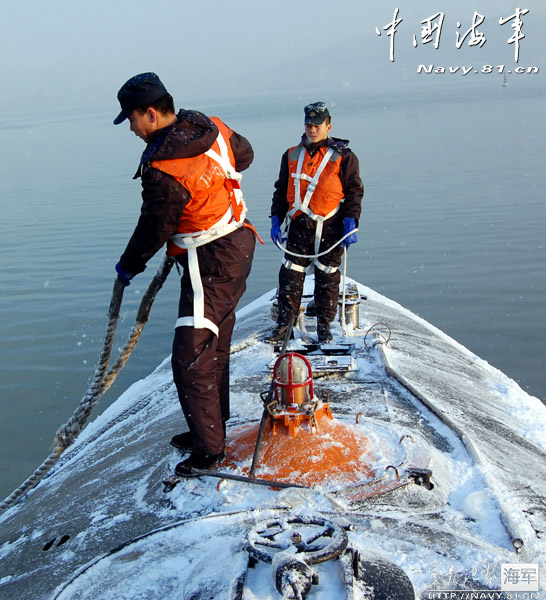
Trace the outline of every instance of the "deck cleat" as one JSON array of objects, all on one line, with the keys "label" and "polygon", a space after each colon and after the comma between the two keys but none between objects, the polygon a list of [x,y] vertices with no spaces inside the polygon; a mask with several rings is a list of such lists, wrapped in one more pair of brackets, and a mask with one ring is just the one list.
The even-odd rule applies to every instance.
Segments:
[{"label": "deck cleat", "polygon": [[407,468],[406,471],[406,475],[410,477],[416,484],[424,487],[428,490],[432,490],[434,488],[434,484],[431,481],[432,470],[424,468]]}]

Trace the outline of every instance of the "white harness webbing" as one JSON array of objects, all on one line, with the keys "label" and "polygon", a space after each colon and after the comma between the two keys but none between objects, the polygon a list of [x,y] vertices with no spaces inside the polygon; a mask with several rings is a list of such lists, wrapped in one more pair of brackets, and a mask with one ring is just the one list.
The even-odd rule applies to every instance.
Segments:
[{"label": "white harness webbing", "polygon": [[[300,150],[296,171],[292,176],[295,180],[295,197],[294,206],[288,214],[291,218],[298,210],[307,214],[314,219],[318,216],[313,213],[309,208],[309,203],[318,183],[320,177],[331,157],[334,152],[334,148],[328,148],[314,176],[311,177],[301,172],[306,151],[303,145]],[[305,180],[309,182],[304,199],[301,201],[300,184],[301,180]]]},{"label": "white harness webbing", "polygon": [[204,293],[200,273],[196,247],[188,249],[188,265],[191,283],[193,291],[193,316],[182,317],[177,319],[175,327],[190,326],[196,329],[208,329],[218,336],[219,330],[218,326],[204,316]]},{"label": "white harness webbing", "polygon": [[220,132],[217,141],[221,155],[210,149],[204,153],[218,163],[224,172],[226,179],[234,180],[237,184],[233,188],[237,204],[241,207],[241,213],[239,221],[235,219],[231,203],[226,213],[215,225],[208,230],[191,233],[177,233],[171,237],[172,242],[179,247],[187,250],[188,258],[188,266],[193,293],[193,316],[179,317],[174,327],[190,326],[199,329],[207,328],[218,337],[219,330],[217,325],[204,316],[204,292],[201,279],[197,251],[198,247],[231,233],[243,225],[247,210],[239,184],[242,178],[241,174],[236,172],[230,161],[226,142]]},{"label": "white harness webbing", "polygon": [[[296,171],[292,176],[294,178],[295,192],[294,207],[287,213],[290,220],[289,225],[294,214],[299,211],[303,213],[316,222],[314,246],[315,255],[319,253],[324,221],[332,217],[338,212],[340,205],[338,206],[325,216],[315,214],[309,207],[312,196],[318,184],[320,177],[334,152],[334,148],[328,148],[313,178],[301,172],[306,151],[303,145],[300,150]],[[310,271],[313,266],[327,273],[332,273],[336,271],[337,267],[323,265],[316,257],[307,268],[293,263],[293,261],[283,258],[282,264],[287,268],[299,272],[303,272]],[[301,180],[309,181],[304,199],[301,199],[300,186]]]}]

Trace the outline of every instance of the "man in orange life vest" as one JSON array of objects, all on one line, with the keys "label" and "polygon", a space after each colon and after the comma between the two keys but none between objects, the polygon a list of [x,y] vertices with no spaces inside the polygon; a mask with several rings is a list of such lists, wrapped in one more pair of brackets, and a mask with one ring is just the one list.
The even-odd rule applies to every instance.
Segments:
[{"label": "man in orange life vest", "polygon": [[[331,342],[330,322],[334,320],[337,311],[340,277],[339,270],[343,249],[357,241],[356,229],[361,210],[361,203],[364,191],[359,172],[359,162],[348,146],[349,141],[330,137],[331,117],[325,102],[316,102],[305,107],[305,131],[299,144],[287,150],[282,157],[279,177],[275,185],[271,213],[271,237],[274,243],[280,245],[283,241],[281,225],[288,216],[288,234],[285,253],[279,273],[277,325],[268,340],[273,344],[284,339],[289,323],[298,316],[306,270],[312,263],[315,276],[314,296],[317,320],[318,342],[323,343]],[[329,248],[345,236],[343,242],[328,252]],[[312,256],[307,258],[296,255]]]},{"label": "man in orange life vest", "polygon": [[208,469],[224,457],[225,423],[229,417],[229,353],[237,303],[244,292],[253,257],[255,237],[252,227],[245,218],[246,209],[239,184],[241,171],[247,168],[253,160],[253,151],[249,142],[215,117],[210,118],[199,112],[190,110],[175,112],[173,100],[156,73],[143,73],[128,80],[117,94],[122,109],[113,124],[129,119],[130,130],[147,143],[135,178],[141,177],[143,202],[138,223],[116,267],[119,279],[127,286],[133,277],[144,270],[149,259],[167,242],[167,255],[174,256],[183,269],[178,319],[176,323],[172,359],[173,376],[189,431],[172,437],[171,444],[179,449],[191,451],[190,456],[176,466],[177,474],[189,474],[192,468]]}]

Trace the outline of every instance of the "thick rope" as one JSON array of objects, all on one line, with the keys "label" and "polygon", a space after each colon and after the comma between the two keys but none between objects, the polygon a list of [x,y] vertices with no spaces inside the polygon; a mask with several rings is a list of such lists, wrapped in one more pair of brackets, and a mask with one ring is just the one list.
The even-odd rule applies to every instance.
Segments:
[{"label": "thick rope", "polygon": [[123,349],[111,369],[107,371],[124,291],[124,287],[116,276],[108,316],[108,323],[103,347],[93,379],[85,395],[68,422],[58,429],[54,439],[54,448],[48,457],[33,474],[6,498],[0,505],[0,514],[12,506],[25,494],[36,486],[58,461],[65,449],[73,443],[81,431],[101,396],[108,390],[127,361],[137,342],[148,319],[151,308],[157,294],[163,285],[174,263],[174,259],[165,256],[141,301],[137,315],[136,322]]},{"label": "thick rope", "polygon": [[[80,452],[88,445],[95,441],[116,425],[130,418],[148,406],[153,400],[153,394],[149,394],[129,407],[107,422],[91,436],[74,448],[69,452],[63,454],[62,458],[70,460]],[[251,346],[259,343],[261,339],[260,334],[255,334],[230,347],[230,354],[234,354],[242,351]],[[166,390],[175,384],[167,384]]]}]

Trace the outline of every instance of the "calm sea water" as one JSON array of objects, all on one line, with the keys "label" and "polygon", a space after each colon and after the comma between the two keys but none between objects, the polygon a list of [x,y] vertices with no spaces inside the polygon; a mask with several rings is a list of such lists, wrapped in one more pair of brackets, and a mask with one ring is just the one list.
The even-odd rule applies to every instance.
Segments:
[{"label": "calm sea water", "polygon": [[[435,88],[424,86],[412,90],[340,95],[329,98],[334,114],[333,135],[348,138],[360,161],[366,192],[358,245],[350,250],[349,274],[419,314],[511,377],[531,394],[546,399],[544,316],[546,199],[544,88],[530,85],[503,88],[497,85]],[[0,178],[3,217],[0,225],[1,313],[0,374],[0,496],[4,497],[39,465],[48,452],[56,429],[69,418],[92,378],[103,339],[115,265],[135,225],[140,205],[140,183],[132,179],[143,144],[123,126],[112,127],[112,110],[81,114],[37,114],[0,122],[2,140]],[[244,187],[251,218],[267,243],[258,249],[243,305],[275,286],[280,256],[269,241],[269,205],[282,151],[299,140],[303,105],[318,98],[258,98],[187,106],[218,115],[253,142],[257,159],[244,176]],[[177,307],[178,281],[173,273],[158,298],[144,333],[124,372],[98,406],[97,414],[134,381],[143,378],[169,353]],[[126,291],[118,336],[120,348],[133,323],[136,307],[158,263],[156,258]]]}]

